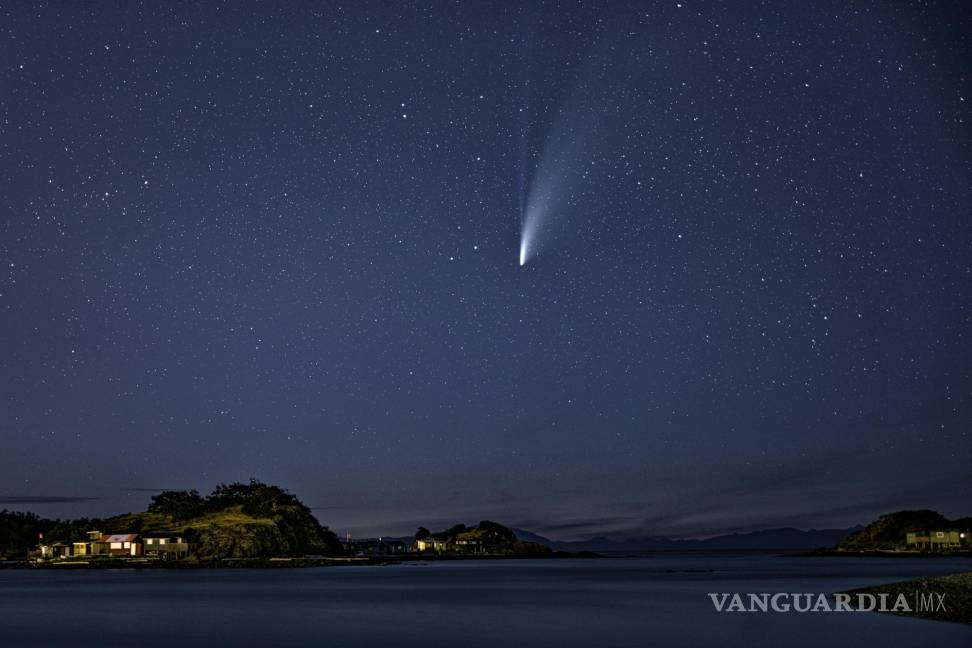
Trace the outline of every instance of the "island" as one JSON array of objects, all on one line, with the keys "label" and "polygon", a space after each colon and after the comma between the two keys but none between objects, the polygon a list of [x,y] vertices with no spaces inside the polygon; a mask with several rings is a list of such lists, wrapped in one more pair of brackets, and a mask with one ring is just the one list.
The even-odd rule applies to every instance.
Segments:
[{"label": "island", "polygon": [[460,523],[435,534],[420,526],[414,538],[386,538],[340,541],[334,533],[315,518],[310,509],[286,489],[254,480],[247,483],[219,484],[211,494],[203,496],[195,490],[165,491],[153,496],[146,511],[118,515],[104,519],[47,520],[30,513],[1,511],[0,516],[0,559],[5,567],[151,567],[314,566],[353,563],[381,563],[404,560],[482,559],[512,557],[563,557],[594,554],[559,552],[539,543],[520,541],[511,529],[487,519],[472,527]]},{"label": "island", "polygon": [[497,523],[486,520],[473,527],[468,527],[461,523],[439,533],[433,533],[421,526],[416,533],[413,546],[416,552],[423,554],[433,553],[438,554],[512,556],[547,556],[556,553],[549,547],[541,543],[519,540],[513,530]]}]

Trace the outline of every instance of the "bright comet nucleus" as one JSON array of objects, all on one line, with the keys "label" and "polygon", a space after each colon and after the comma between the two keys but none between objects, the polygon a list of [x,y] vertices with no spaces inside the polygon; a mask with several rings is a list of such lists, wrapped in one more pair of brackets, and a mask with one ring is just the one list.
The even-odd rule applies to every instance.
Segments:
[{"label": "bright comet nucleus", "polygon": [[536,230],[536,215],[534,211],[528,210],[523,220],[523,225],[521,230],[519,254],[519,266],[525,266],[531,255],[531,247],[533,246]]},{"label": "bright comet nucleus", "polygon": [[536,255],[538,239],[541,231],[541,220],[546,217],[547,205],[550,199],[545,193],[540,195],[536,192],[528,198],[521,222],[519,257],[519,265],[523,266],[529,261],[531,257]]}]

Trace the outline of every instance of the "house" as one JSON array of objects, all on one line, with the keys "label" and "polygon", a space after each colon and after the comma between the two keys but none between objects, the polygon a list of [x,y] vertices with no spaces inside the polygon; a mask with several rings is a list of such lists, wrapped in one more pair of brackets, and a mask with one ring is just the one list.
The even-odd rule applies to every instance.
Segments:
[{"label": "house", "polygon": [[98,543],[102,553],[114,556],[138,556],[142,555],[142,544],[138,539],[138,534],[113,534],[102,536]]},{"label": "house", "polygon": [[354,541],[349,540],[343,544],[346,552],[357,555],[379,555],[400,554],[407,553],[409,547],[404,542],[397,540],[386,540],[380,538],[376,539],[369,539]]},{"label": "house", "polygon": [[102,548],[101,539],[103,535],[100,530],[92,530],[87,532],[88,540],[73,543],[73,548],[72,552],[74,556],[91,556],[103,553]]},{"label": "house", "polygon": [[433,551],[440,552],[450,550],[450,544],[447,540],[436,538],[431,536],[421,539],[416,538],[413,545],[413,549],[418,552]]},{"label": "house", "polygon": [[948,530],[934,530],[929,533],[930,541],[930,545],[932,549],[956,549],[961,546],[965,538],[965,534],[956,529],[950,529]]},{"label": "house", "polygon": [[147,535],[142,538],[142,551],[145,556],[152,556],[164,560],[185,558],[188,554],[189,550],[189,545],[182,536],[169,533],[155,533],[157,534]]},{"label": "house", "polygon": [[384,549],[386,554],[400,554],[407,553],[410,547],[406,542],[398,540],[383,540]]},{"label": "house", "polygon": [[931,531],[918,530],[906,533],[906,543],[908,547],[920,550],[940,551],[945,550],[967,548],[971,539],[968,531],[961,531],[957,529],[940,529]]},{"label": "house", "polygon": [[138,556],[142,555],[142,546],[137,534],[104,534],[99,530],[92,530],[87,532],[88,540],[73,543],[73,555],[77,557],[86,556]]},{"label": "house", "polygon": [[485,553],[485,544],[482,539],[475,537],[469,537],[467,533],[457,538],[455,542],[457,551],[469,553]]},{"label": "house", "polygon": [[41,558],[46,559],[56,559],[70,557],[72,554],[72,545],[61,542],[56,542],[52,544],[42,544],[38,546],[41,554]]}]

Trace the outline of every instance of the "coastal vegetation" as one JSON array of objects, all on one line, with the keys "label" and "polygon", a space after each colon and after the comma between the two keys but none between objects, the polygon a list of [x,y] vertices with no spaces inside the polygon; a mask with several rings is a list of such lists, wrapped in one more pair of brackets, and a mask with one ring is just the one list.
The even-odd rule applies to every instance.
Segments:
[{"label": "coastal vegetation", "polygon": [[152,498],[152,503],[146,512],[113,518],[106,522],[106,530],[112,531],[129,529],[142,534],[160,532],[176,529],[183,533],[199,558],[246,558],[270,556],[297,556],[310,554],[337,555],[343,551],[336,535],[318,522],[309,509],[294,495],[279,487],[252,480],[248,484],[238,483],[217,486],[213,493],[203,499],[196,491],[166,491]]}]

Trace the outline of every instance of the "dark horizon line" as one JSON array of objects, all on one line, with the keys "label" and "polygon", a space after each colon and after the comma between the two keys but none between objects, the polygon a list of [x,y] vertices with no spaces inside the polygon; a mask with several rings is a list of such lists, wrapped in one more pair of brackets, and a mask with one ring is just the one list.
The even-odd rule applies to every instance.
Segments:
[{"label": "dark horizon line", "polygon": [[[831,523],[805,525],[769,522],[757,527],[742,525],[691,531],[655,534],[633,530],[603,531],[588,533],[568,539],[557,538],[557,524],[528,521],[506,523],[501,516],[491,516],[505,526],[527,532],[556,543],[584,543],[604,539],[620,542],[633,542],[645,540],[688,541],[703,541],[709,539],[735,535],[748,535],[763,532],[790,529],[802,532],[846,531],[865,527],[876,519],[862,520],[848,526]],[[100,496],[0,496],[0,506],[11,504],[53,505],[58,504],[76,504],[107,499]],[[349,534],[355,528],[374,529],[382,524],[337,525],[321,524],[342,536],[336,529],[343,527]],[[88,519],[103,519],[113,517],[120,513],[113,513],[106,515],[83,515],[59,518],[67,520]],[[350,507],[335,505],[307,507],[312,511],[345,510]],[[370,534],[376,537],[406,537],[411,535],[393,532]],[[902,510],[928,510],[940,513],[937,508],[906,508],[889,510],[879,516]],[[421,522],[413,523],[415,527],[442,524],[440,519],[438,522]],[[34,511],[21,509],[21,513],[31,513],[41,518],[46,517]],[[454,518],[464,524],[466,516],[459,515]],[[544,532],[543,528],[553,526],[552,532]],[[151,489],[136,489],[143,492]],[[134,491],[130,488],[121,490]]]}]

